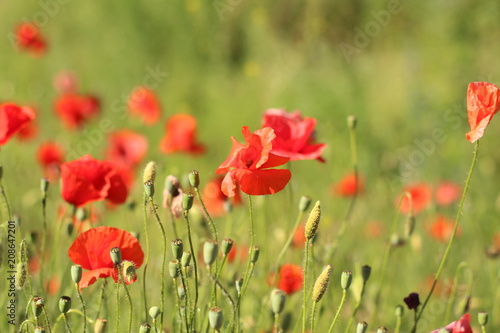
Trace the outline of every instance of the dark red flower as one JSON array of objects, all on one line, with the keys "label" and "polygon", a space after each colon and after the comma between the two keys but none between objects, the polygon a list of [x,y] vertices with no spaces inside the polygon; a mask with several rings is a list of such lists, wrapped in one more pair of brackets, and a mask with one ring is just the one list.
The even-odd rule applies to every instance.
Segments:
[{"label": "dark red flower", "polygon": [[[470,325],[470,315],[468,314],[464,314],[459,320],[451,323],[445,327],[450,333],[473,333],[472,329]],[[438,333],[440,329],[438,329],[431,332],[429,333]]]},{"label": "dark red flower", "polygon": [[[419,183],[411,185],[404,188],[402,192],[409,192],[412,198],[413,208],[414,214],[417,214],[423,210],[428,206],[431,201],[432,195],[431,190],[428,184],[424,183]],[[407,196],[404,196],[399,210],[403,213],[408,214],[410,213],[410,201]],[[396,205],[399,203],[400,197],[396,198]]]},{"label": "dark red flower", "polygon": [[63,123],[67,128],[72,129],[80,128],[89,120],[99,114],[100,110],[100,102],[95,96],[91,95],[64,94],[57,98],[55,105],[55,112],[61,119]]},{"label": "dark red flower", "polygon": [[221,187],[224,178],[223,176],[219,176],[209,181],[205,186],[202,192],[202,197],[206,207],[209,212],[212,216],[221,216],[226,212],[224,207],[228,200],[232,201],[233,206],[241,204],[241,196],[240,192],[237,187],[235,191],[235,196],[231,199],[229,198],[222,192]]},{"label": "dark red flower", "polygon": [[16,31],[16,38],[18,46],[21,49],[27,50],[31,52],[36,56],[41,56],[45,52],[47,44],[38,27],[34,24],[30,22],[27,22],[20,25],[19,26]]},{"label": "dark red flower", "polygon": [[110,134],[108,138],[108,148],[106,154],[107,160],[114,161],[122,165],[129,167],[135,167],[141,163],[147,152],[148,144],[146,137],[138,133],[128,130],[122,130]]},{"label": "dark red flower", "polygon": [[122,260],[127,260],[133,262],[136,268],[141,266],[144,258],[144,254],[138,240],[127,231],[107,226],[100,226],[102,227],[93,228],[80,234],[75,240],[68,251],[69,258],[75,264],[81,265],[83,269],[89,270],[83,273],[79,286],[81,288],[91,285],[99,278],[111,277],[118,282],[118,275],[110,256],[110,250],[115,247],[119,247],[122,255]]},{"label": "dark red flower", "polygon": [[441,181],[436,190],[436,202],[438,205],[445,206],[449,205],[459,200],[461,195],[462,190],[460,186],[454,182],[446,181]]},{"label": "dark red flower", "polygon": [[62,192],[62,196],[65,201],[75,206],[79,207],[91,202],[107,199],[114,204],[119,204],[124,203],[127,197],[127,187],[122,175],[122,171],[114,162],[95,160],[91,155],[86,155],[77,160],[64,163],[61,166]]},{"label": "dark red flower", "polygon": [[340,182],[334,185],[333,190],[334,194],[345,197],[349,197],[358,194],[362,193],[364,189],[364,184],[361,179],[359,175],[352,174],[348,174],[341,179]]},{"label": "dark red flower", "polygon": [[500,88],[493,84],[486,82],[476,82],[468,84],[467,97],[467,104],[468,120],[471,130],[466,135],[466,139],[471,142],[474,142],[482,137],[485,129],[491,120],[494,114],[496,114],[500,109]]},{"label": "dark red flower", "polygon": [[171,117],[167,122],[165,127],[166,133],[161,141],[160,146],[161,151],[166,154],[178,152],[186,153],[195,155],[205,153],[205,146],[197,142],[196,131],[197,123],[196,125],[196,120],[193,116],[186,114],[178,114]]},{"label": "dark red flower", "polygon": [[42,167],[44,172],[44,177],[50,179],[48,180],[53,180],[57,179],[60,171],[60,166],[64,161],[64,150],[58,143],[48,141],[40,145],[37,150],[37,159],[39,163]]},{"label": "dark red flower", "polygon": [[292,294],[302,289],[303,281],[304,277],[302,267],[292,264],[284,264],[281,268],[279,272],[278,288],[282,290],[288,294]]},{"label": "dark red flower", "polygon": [[221,188],[224,194],[230,197],[235,196],[236,183],[240,184],[240,189],[245,193],[252,195],[260,195],[273,194],[282,190],[291,178],[291,174],[289,170],[283,169],[268,169],[285,164],[289,159],[288,157],[280,156],[274,154],[270,152],[272,148],[272,142],[275,137],[273,129],[269,127],[263,128],[251,133],[248,126],[243,126],[242,131],[246,144],[241,144],[232,136],[233,146],[228,158],[222,163],[216,171],[217,175],[226,173]]},{"label": "dark red flower", "polygon": [[317,159],[322,162],[324,162],[321,155],[327,145],[315,143],[314,132],[314,128],[316,124],[316,119],[308,117],[302,118],[300,111],[296,111],[289,113],[282,109],[267,109],[264,114],[262,127],[271,127],[274,131],[276,136],[272,143],[272,153],[282,156],[288,157],[292,160]]},{"label": "dark red flower", "polygon": [[160,117],[161,109],[160,104],[156,95],[153,91],[146,87],[140,86],[135,88],[130,95],[128,101],[128,107],[131,113],[140,116],[145,124],[150,125],[156,124]]},{"label": "dark red flower", "polygon": [[404,297],[404,302],[405,302],[409,310],[415,309],[421,304],[420,302],[418,293],[410,293],[405,299]]},{"label": "dark red flower", "polygon": [[[451,236],[453,231],[455,222],[452,220],[443,216],[439,215],[434,220],[431,224],[429,228],[429,234],[437,240],[443,242],[447,242]],[[461,234],[460,233],[460,229],[457,229],[457,235]]]},{"label": "dark red flower", "polygon": [[21,107],[16,105],[12,103],[0,104],[0,146],[6,144],[10,139],[14,135],[20,131],[24,128],[35,118],[35,114],[31,108],[27,107]]}]

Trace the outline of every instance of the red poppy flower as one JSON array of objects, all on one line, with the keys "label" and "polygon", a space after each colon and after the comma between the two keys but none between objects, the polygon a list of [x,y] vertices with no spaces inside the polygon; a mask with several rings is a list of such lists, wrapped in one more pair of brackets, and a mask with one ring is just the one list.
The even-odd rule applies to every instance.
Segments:
[{"label": "red poppy flower", "polygon": [[205,153],[205,146],[196,142],[196,126],[197,128],[196,120],[193,116],[186,114],[178,114],[171,117],[167,122],[165,127],[166,133],[160,144],[160,148],[162,152],[167,154],[170,153],[181,152],[195,155]]},{"label": "red poppy flower", "polygon": [[150,125],[156,124],[160,117],[161,109],[160,104],[156,95],[153,91],[143,86],[135,87],[130,95],[128,101],[128,107],[131,113],[140,116],[145,124]]},{"label": "red poppy flower", "polygon": [[60,166],[64,161],[64,150],[59,144],[52,142],[48,141],[40,145],[37,150],[37,158],[39,163],[42,167],[44,171],[44,177],[48,178],[49,180],[53,180],[57,179],[60,171]]},{"label": "red poppy flower", "polygon": [[59,116],[66,127],[70,129],[74,129],[82,127],[86,121],[96,116],[100,111],[100,102],[95,96],[89,95],[67,94],[63,94],[55,101],[55,113]]},{"label": "red poppy flower", "polygon": [[271,153],[273,139],[276,137],[272,128],[268,127],[263,128],[251,133],[248,126],[243,126],[242,131],[246,144],[241,144],[232,136],[233,145],[232,149],[228,157],[219,167],[216,171],[217,175],[227,173],[223,180],[221,188],[223,193],[229,197],[235,196],[236,183],[240,184],[240,189],[245,193],[252,195],[260,195],[273,194],[282,190],[291,178],[291,174],[289,170],[283,169],[268,169],[270,168],[282,165],[288,162],[289,158]]},{"label": "red poppy flower", "polygon": [[296,111],[289,113],[282,109],[267,109],[264,114],[262,127],[271,127],[274,131],[276,136],[272,143],[272,153],[277,155],[289,157],[292,160],[318,159],[319,161],[324,162],[321,155],[327,145],[315,143],[314,132],[314,128],[316,124],[316,119],[308,117],[302,118],[300,111]]},{"label": "red poppy flower", "polygon": [[[450,333],[473,333],[472,329],[470,325],[470,315],[468,314],[464,314],[459,320],[451,323],[445,327]],[[429,333],[438,333],[440,329],[438,329],[431,332]]]},{"label": "red poppy flower", "polygon": [[119,204],[124,203],[127,197],[127,188],[122,175],[121,171],[115,163],[108,161],[95,160],[92,156],[86,155],[77,160],[64,163],[61,166],[62,192],[62,196],[65,201],[78,207],[82,206],[90,202],[107,199],[114,204]]},{"label": "red poppy flower", "polygon": [[[432,196],[430,187],[425,183],[418,183],[405,187],[402,192],[408,192],[411,194],[413,205],[413,210],[414,214],[417,214],[426,208],[429,204],[431,200]],[[410,202],[407,196],[404,196],[399,210],[403,213],[408,214],[410,213]],[[399,195],[396,201],[396,206],[399,202]]]},{"label": "red poppy flower", "polygon": [[0,146],[6,144],[10,139],[14,135],[20,131],[25,127],[35,118],[35,114],[31,108],[27,107],[21,107],[16,105],[12,103],[0,104]]},{"label": "red poppy flower", "polygon": [[137,269],[141,266],[144,258],[144,254],[138,240],[127,231],[107,226],[101,226],[84,232],[77,237],[69,249],[68,254],[71,261],[75,264],[81,265],[83,269],[89,270],[82,274],[82,278],[79,284],[80,288],[86,287],[94,283],[99,278],[104,277],[111,277],[118,282],[118,275],[111,259],[110,254],[110,250],[115,247],[121,248],[122,260],[132,261]]},{"label": "red poppy flower", "polygon": [[248,247],[244,245],[237,246],[237,244],[233,242],[233,245],[229,253],[228,252],[227,260],[229,263],[233,263],[236,259],[238,259],[240,263],[244,262],[248,255]]},{"label": "red poppy flower", "polygon": [[[454,228],[454,221],[441,215],[436,217],[436,218],[431,224],[429,230],[430,235],[439,241],[443,242],[447,242],[451,236]],[[460,230],[461,229],[457,230],[457,235],[460,234]]]},{"label": "red poppy flower", "polygon": [[334,194],[345,197],[350,197],[362,193],[364,189],[364,185],[360,177],[353,174],[348,174],[342,178],[340,182],[334,185],[333,190]]},{"label": "red poppy flower", "polygon": [[28,22],[22,24],[18,27],[16,31],[17,43],[19,48],[27,50],[31,52],[36,56],[41,56],[45,52],[46,48],[46,44],[45,40],[41,34],[39,28],[35,24]]},{"label": "red poppy flower", "polygon": [[494,114],[496,114],[500,109],[500,88],[493,84],[486,82],[475,82],[469,84],[467,92],[467,105],[468,119],[471,130],[466,135],[466,139],[471,142],[474,142],[482,137],[485,129],[491,120]]},{"label": "red poppy flower", "polygon": [[129,130],[122,130],[112,133],[108,138],[108,149],[106,153],[107,159],[129,167],[134,167],[141,163],[147,152],[148,146],[147,139],[142,135]]},{"label": "red poppy flower", "polygon": [[302,289],[303,279],[303,272],[301,267],[293,264],[284,264],[279,271],[279,275],[278,288],[290,295]]},{"label": "red poppy flower", "polygon": [[452,204],[460,199],[462,189],[459,185],[453,182],[447,181],[441,181],[436,190],[436,203],[439,205],[446,206]]},{"label": "red poppy flower", "polygon": [[[220,216],[224,214],[225,210],[224,206],[226,202],[230,199],[222,192],[221,187],[224,177],[222,176],[218,176],[207,183],[204,188],[202,192],[202,197],[206,207],[209,212],[212,216]],[[235,191],[235,195],[232,199],[232,204],[237,205],[241,204],[241,195],[238,187]]]},{"label": "red poppy flower", "polygon": [[33,139],[37,136],[38,132],[38,127],[36,123],[34,122],[30,122],[30,123],[18,132],[17,137],[20,141],[29,141]]}]

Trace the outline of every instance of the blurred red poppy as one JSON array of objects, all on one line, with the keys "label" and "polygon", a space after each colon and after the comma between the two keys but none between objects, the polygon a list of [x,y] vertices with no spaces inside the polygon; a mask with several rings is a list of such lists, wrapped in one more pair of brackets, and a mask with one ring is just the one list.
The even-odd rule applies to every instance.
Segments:
[{"label": "blurred red poppy", "polygon": [[[38,127],[35,120],[34,120],[30,122],[17,133],[16,138],[21,141],[29,141],[33,139],[37,136],[38,132]],[[35,118],[39,118],[37,116],[38,112],[36,107],[30,107],[33,112],[35,116]]]},{"label": "blurred red poppy", "polygon": [[186,153],[195,155],[205,153],[205,146],[197,142],[196,131],[197,123],[196,125],[196,120],[193,116],[186,114],[178,114],[171,117],[167,122],[165,127],[166,133],[161,141],[160,146],[161,151],[166,154],[178,152]]},{"label": "blurred red poppy", "polygon": [[58,144],[54,142],[48,141],[39,146],[37,150],[37,159],[39,163],[42,167],[44,172],[44,177],[50,180],[57,180],[60,172],[60,166],[64,161],[64,149]]},{"label": "blurred red poppy", "polygon": [[277,155],[288,157],[292,160],[316,159],[324,163],[324,160],[321,155],[327,145],[315,143],[315,133],[314,128],[316,124],[316,119],[308,117],[302,118],[300,111],[296,111],[289,113],[282,109],[267,109],[264,114],[262,127],[271,127],[274,131],[276,136],[272,142],[272,148],[271,152]]},{"label": "blurred red poppy", "polygon": [[[432,195],[431,190],[428,184],[424,183],[419,183],[411,185],[404,187],[403,192],[409,192],[412,198],[413,208],[414,214],[417,214],[423,210],[428,206],[431,201]],[[407,196],[404,196],[399,210],[403,213],[408,214],[410,213],[410,201]],[[396,205],[399,203],[400,197],[398,196],[395,203]]]},{"label": "blurred red poppy", "polygon": [[[451,323],[445,327],[450,333],[473,333],[472,329],[470,325],[470,315],[468,314],[464,314],[459,320]],[[429,333],[438,333],[440,329],[437,329]]]},{"label": "blurred red poppy", "polygon": [[89,270],[82,274],[82,278],[79,284],[80,289],[93,284],[99,278],[111,277],[118,282],[118,275],[111,259],[110,252],[112,248],[117,247],[121,249],[122,260],[127,260],[133,262],[136,268],[141,266],[144,258],[144,254],[138,240],[131,234],[124,230],[106,226],[93,228],[80,234],[75,240],[68,251],[69,258],[75,264],[81,265],[83,269]]},{"label": "blurred red poppy", "polygon": [[[429,234],[437,240],[443,242],[447,242],[451,236],[454,228],[454,221],[446,217],[439,215],[434,220],[430,225],[429,230]],[[457,236],[461,233],[459,228],[457,231]]]},{"label": "blurred red poppy", "polygon": [[302,267],[292,264],[284,264],[281,268],[279,272],[278,288],[290,295],[302,289],[303,279],[303,272]]},{"label": "blurred red poppy", "polygon": [[138,116],[142,117],[143,122],[148,125],[152,125],[158,122],[160,117],[161,109],[160,104],[156,95],[153,91],[146,87],[138,86],[132,92],[129,97],[128,102],[128,107],[131,113]]},{"label": "blurred red poppy", "polygon": [[90,95],[80,95],[71,93],[69,94],[64,94],[57,98],[55,105],[55,111],[62,121],[65,126],[70,129],[74,129],[81,128],[84,124],[86,122],[100,113],[100,102],[97,97]]},{"label": "blurred red poppy", "polygon": [[292,241],[293,248],[294,247],[299,248],[304,247],[306,241],[305,232],[305,223],[301,223],[303,224],[299,224],[299,225],[295,231]]},{"label": "blurred red poppy", "polygon": [[35,113],[31,108],[27,107],[20,107],[13,103],[0,104],[0,146],[6,144],[10,139],[13,136],[27,126],[35,117]]},{"label": "blurred red poppy", "polygon": [[248,255],[248,247],[244,245],[239,246],[235,243],[233,243],[233,245],[229,253],[228,252],[227,261],[230,263],[234,263],[237,259],[240,263],[244,262]]},{"label": "blurred red poppy", "polygon": [[500,88],[493,84],[486,82],[476,82],[468,84],[467,97],[467,104],[468,120],[471,130],[466,135],[466,139],[471,142],[474,142],[482,137],[485,129],[491,120],[494,114],[496,114],[500,109]]},{"label": "blurred red poppy", "polygon": [[364,184],[359,175],[357,176],[354,174],[348,174],[343,177],[338,183],[334,185],[332,189],[334,194],[345,197],[350,197],[363,192],[364,188]]},{"label": "blurred red poppy", "polygon": [[224,215],[226,211],[225,206],[228,200],[231,200],[233,205],[237,205],[241,204],[241,194],[236,183],[237,187],[235,190],[235,196],[231,199],[229,198],[222,192],[221,187],[224,178],[223,176],[219,176],[209,181],[205,186],[202,192],[202,198],[204,202],[207,209],[212,216],[219,216]]},{"label": "blurred red poppy", "polygon": [[229,197],[235,196],[236,183],[240,184],[240,189],[245,193],[252,195],[260,195],[273,194],[282,190],[287,184],[291,177],[290,171],[285,169],[268,169],[285,164],[289,159],[288,157],[280,156],[274,154],[270,152],[272,148],[272,141],[275,137],[273,129],[269,127],[263,128],[251,133],[248,126],[243,126],[242,131],[246,144],[239,143],[234,137],[231,138],[233,143],[232,149],[226,160],[220,165],[216,171],[217,174],[226,174],[223,180],[221,188],[222,192]]},{"label": "blurred red poppy", "polygon": [[17,43],[19,48],[29,51],[35,56],[39,56],[43,55],[46,49],[47,44],[38,27],[34,24],[30,22],[26,22],[20,25],[19,25],[16,31],[16,37]]},{"label": "blurred red poppy", "polygon": [[78,77],[73,72],[69,71],[61,71],[54,76],[53,83],[55,90],[60,94],[73,94],[77,93],[78,87]]},{"label": "blurred red poppy", "polygon": [[120,169],[114,162],[95,160],[91,155],[86,155],[77,160],[64,163],[61,166],[62,192],[62,196],[65,201],[75,206],[79,207],[91,202],[107,199],[114,204],[119,204],[124,203],[127,197],[127,188]]},{"label": "blurred red poppy", "polygon": [[447,181],[441,181],[439,184],[435,194],[436,196],[436,202],[438,205],[445,206],[449,205],[459,200],[462,192],[461,186],[453,182]]},{"label": "blurred red poppy", "polygon": [[141,163],[147,152],[148,144],[146,137],[138,133],[128,130],[121,130],[110,134],[108,138],[108,148],[106,154],[107,160],[113,161],[128,167],[135,167]]}]

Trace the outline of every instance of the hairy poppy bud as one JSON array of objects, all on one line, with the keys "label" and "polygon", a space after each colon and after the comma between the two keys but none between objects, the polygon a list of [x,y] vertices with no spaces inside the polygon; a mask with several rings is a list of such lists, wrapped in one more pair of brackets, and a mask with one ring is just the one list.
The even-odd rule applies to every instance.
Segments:
[{"label": "hairy poppy bud", "polygon": [[310,214],[305,227],[305,236],[308,241],[313,238],[316,234],[317,230],[318,229],[321,216],[321,208],[320,201],[317,201]]},{"label": "hairy poppy bud", "polygon": [[328,288],[330,278],[332,269],[331,265],[327,265],[317,279],[314,285],[312,294],[312,298],[314,302],[319,302]]},{"label": "hairy poppy bud", "polygon": [[159,307],[158,306],[154,306],[149,309],[149,314],[153,321],[153,323],[156,319],[161,313],[161,311]]}]

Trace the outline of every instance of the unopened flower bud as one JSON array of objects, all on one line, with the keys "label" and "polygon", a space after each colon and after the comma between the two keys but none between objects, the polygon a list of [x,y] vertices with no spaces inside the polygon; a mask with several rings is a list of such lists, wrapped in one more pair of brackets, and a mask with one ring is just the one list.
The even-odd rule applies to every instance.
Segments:
[{"label": "unopened flower bud", "polygon": [[189,193],[183,193],[182,202],[182,207],[184,211],[188,211],[192,208],[193,204],[194,198],[193,194],[188,192]]},{"label": "unopened flower bud", "polygon": [[74,282],[78,284],[81,280],[82,276],[82,266],[80,265],[72,265],[71,270],[71,275],[73,282]]},{"label": "unopened flower bud", "polygon": [[396,317],[401,318],[403,316],[404,312],[404,307],[401,305],[397,305],[395,309],[395,313]]},{"label": "unopened flower bud", "polygon": [[94,328],[94,333],[102,333],[106,330],[105,329],[107,323],[107,320],[103,318],[99,318],[95,321]]},{"label": "unopened flower bud", "polygon": [[226,213],[231,213],[233,210],[233,204],[231,200],[228,199],[223,202],[223,208]]},{"label": "unopened flower bud", "polygon": [[280,314],[283,310],[285,305],[286,299],[286,293],[283,291],[279,289],[274,289],[271,293],[271,298],[270,296],[271,302],[271,307],[274,314]]},{"label": "unopened flower bud", "polygon": [[226,238],[222,240],[222,244],[221,249],[224,256],[227,256],[231,250],[234,243],[232,239]]},{"label": "unopened flower bud", "polygon": [[215,241],[211,240],[209,240],[204,243],[203,252],[203,258],[206,265],[208,266],[212,265],[215,260],[216,260],[218,252],[218,245]]},{"label": "unopened flower bud", "polygon": [[34,296],[32,302],[33,309],[35,318],[36,318],[40,317],[43,311],[44,302],[43,298],[42,298],[38,296]]},{"label": "unopened flower bud", "polygon": [[331,265],[327,265],[317,279],[314,285],[312,295],[312,299],[315,303],[319,302],[325,293],[328,287],[332,269]]},{"label": "unopened flower bud", "polygon": [[311,199],[309,196],[303,196],[300,198],[299,205],[299,211],[304,212],[308,209],[312,200]]},{"label": "unopened flower bud", "polygon": [[175,197],[179,194],[180,184],[178,178],[172,175],[170,175],[166,177],[165,182],[165,191],[173,197]]},{"label": "unopened flower bud", "polygon": [[305,226],[305,236],[308,241],[312,239],[316,234],[317,230],[318,229],[321,216],[321,208],[320,201],[317,201],[310,214]]},{"label": "unopened flower bud", "polygon": [[363,322],[359,322],[357,326],[356,333],[365,333],[367,331],[368,325],[364,320]]},{"label": "unopened flower bud", "polygon": [[110,250],[110,256],[112,261],[114,265],[118,265],[120,264],[122,260],[122,256],[121,251],[119,247],[115,247]]},{"label": "unopened flower bud", "polygon": [[255,245],[252,249],[251,253],[250,262],[254,264],[258,261],[259,256],[260,252],[260,247],[256,246]]},{"label": "unopened flower bud", "polygon": [[211,327],[217,331],[218,331],[222,328],[223,320],[223,315],[222,310],[220,307],[216,306],[209,309],[209,322]]},{"label": "unopened flower bud", "polygon": [[347,118],[347,123],[348,127],[350,130],[354,130],[356,128],[357,124],[357,117],[353,115],[349,115]]},{"label": "unopened flower bud", "polygon": [[367,282],[371,274],[371,267],[367,265],[363,265],[361,269],[361,273],[364,285]]},{"label": "unopened flower bud", "polygon": [[410,214],[407,219],[404,228],[405,239],[406,237],[407,239],[413,234],[415,227],[416,223],[416,219],[414,215],[415,214]]},{"label": "unopened flower bud", "polygon": [[42,194],[43,198],[45,198],[47,194],[49,186],[49,180],[45,178],[42,178],[40,183],[40,187]]},{"label": "unopened flower bud", "polygon": [[480,325],[481,326],[485,326],[487,324],[488,320],[488,312],[481,311],[479,312],[478,313],[478,322]]},{"label": "unopened flower bud", "polygon": [[21,290],[25,284],[28,272],[27,265],[22,262],[19,262],[16,267],[15,281],[15,285],[16,289]]},{"label": "unopened flower bud", "polygon": [[179,260],[182,258],[183,252],[183,243],[181,239],[175,239],[171,241],[171,247],[173,255],[175,259]]},{"label": "unopened flower bud", "polygon": [[78,207],[75,214],[76,219],[81,222],[86,220],[88,218],[88,214],[86,209],[83,207]]},{"label": "unopened flower bud", "polygon": [[189,182],[192,187],[197,188],[199,187],[200,181],[199,177],[199,173],[197,170],[193,170],[189,173],[188,178]]},{"label": "unopened flower bud", "polygon": [[343,271],[341,277],[341,286],[343,290],[347,290],[351,284],[352,280],[352,272],[350,271]]},{"label": "unopened flower bud", "polygon": [[71,298],[68,296],[61,296],[59,302],[59,308],[60,312],[65,314],[66,313],[71,309]]}]

